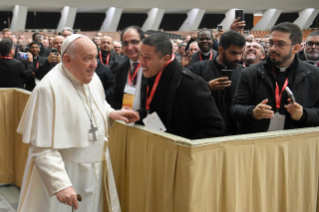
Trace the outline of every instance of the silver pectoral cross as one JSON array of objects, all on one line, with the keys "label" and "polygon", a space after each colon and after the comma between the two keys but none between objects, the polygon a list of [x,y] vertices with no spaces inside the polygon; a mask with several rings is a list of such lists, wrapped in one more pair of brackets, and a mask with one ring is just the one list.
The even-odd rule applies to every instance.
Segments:
[{"label": "silver pectoral cross", "polygon": [[95,128],[92,122],[91,123],[91,128],[89,129],[89,133],[92,133],[93,137],[93,141],[97,141],[96,132],[98,129],[96,126]]}]

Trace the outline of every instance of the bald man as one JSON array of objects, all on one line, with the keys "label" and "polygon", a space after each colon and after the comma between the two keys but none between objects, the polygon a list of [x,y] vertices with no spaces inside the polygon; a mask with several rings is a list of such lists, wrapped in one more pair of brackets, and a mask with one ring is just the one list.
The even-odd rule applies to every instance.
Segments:
[{"label": "bald man", "polygon": [[38,65],[40,66],[35,74],[36,78],[40,80],[53,68],[59,63],[61,62],[61,50],[62,44],[65,39],[63,36],[58,36],[54,38],[53,43],[50,54],[47,58],[44,63]]},{"label": "bald man", "polygon": [[102,64],[107,66],[111,69],[113,74],[115,74],[115,69],[118,65],[119,64],[124,61],[124,58],[121,56],[117,55],[115,51],[114,50],[114,46],[112,37],[108,36],[105,36],[101,38],[100,50],[97,56],[97,57],[101,62]]}]

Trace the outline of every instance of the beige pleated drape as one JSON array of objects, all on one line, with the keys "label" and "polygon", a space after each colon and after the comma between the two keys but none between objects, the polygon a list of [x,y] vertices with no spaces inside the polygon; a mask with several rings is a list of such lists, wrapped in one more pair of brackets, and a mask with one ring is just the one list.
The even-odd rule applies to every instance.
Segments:
[{"label": "beige pleated drape", "polygon": [[[139,126],[132,127],[118,122],[110,129],[110,151],[114,173],[120,199],[122,210],[126,212],[207,212],[316,212],[318,200],[319,156],[319,127],[285,131],[196,140],[190,140],[169,134],[150,130]],[[15,132],[29,95],[29,93],[18,89],[0,89],[0,183],[9,183],[14,182],[21,187],[25,163],[27,158],[28,146],[21,143],[21,136]]]}]

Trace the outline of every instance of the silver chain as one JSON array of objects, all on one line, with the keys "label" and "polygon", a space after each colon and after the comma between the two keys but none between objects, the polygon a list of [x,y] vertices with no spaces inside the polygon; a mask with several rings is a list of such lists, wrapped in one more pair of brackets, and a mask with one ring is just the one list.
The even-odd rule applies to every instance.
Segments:
[{"label": "silver chain", "polygon": [[[90,89],[90,88],[88,85],[89,89],[90,96],[90,100],[91,101],[87,100],[89,108],[90,108],[91,112],[91,118],[90,115],[86,107],[85,106],[84,102],[75,86],[72,81],[67,74],[62,65],[62,68],[67,77],[68,78],[75,89],[82,102],[83,105],[87,113],[91,123],[93,124],[93,116],[92,101],[92,95]],[[91,106],[90,104],[91,102]]]}]

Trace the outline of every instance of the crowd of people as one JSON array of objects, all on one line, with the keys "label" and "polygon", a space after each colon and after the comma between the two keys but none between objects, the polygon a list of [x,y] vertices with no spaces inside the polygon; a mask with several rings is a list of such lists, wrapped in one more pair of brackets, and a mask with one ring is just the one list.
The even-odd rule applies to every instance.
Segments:
[{"label": "crowd of people", "polygon": [[[192,139],[276,130],[310,126],[317,126],[319,122],[317,84],[319,57],[319,31],[313,32],[302,42],[302,32],[295,24],[283,23],[273,27],[270,34],[262,38],[251,35],[244,35],[242,28],[245,24],[237,18],[233,23],[230,30],[225,32],[221,30],[216,32],[206,29],[201,29],[195,37],[188,36],[183,40],[171,40],[164,36],[158,34],[150,36],[146,35],[140,27],[134,26],[127,27],[121,32],[120,41],[115,41],[111,36],[103,36],[101,32],[97,32],[91,39],[97,47],[97,66],[95,72],[99,77],[102,83],[107,101],[116,109],[127,107],[139,112],[140,118],[139,124]],[[63,41],[74,32],[69,28],[64,28],[60,35],[53,37],[45,37],[38,33],[33,34],[32,39],[26,38],[22,35],[17,38],[7,29],[3,29],[3,37],[0,43],[0,87],[18,87],[32,91],[35,87],[55,66],[61,62],[61,49]],[[142,47],[146,45],[154,47],[155,58],[151,58],[150,53],[144,53]],[[295,103],[285,90],[288,86],[294,95]],[[156,116],[156,123],[150,123],[148,118],[149,114]]]},{"label": "crowd of people", "polygon": [[[250,35],[244,37],[242,29],[245,23],[236,18],[229,31],[218,31],[216,35],[207,29],[200,30],[196,37],[188,37],[183,41],[170,39],[162,33],[146,35],[139,26],[130,26],[122,30],[119,43],[109,36],[102,36],[102,32],[91,38],[73,32],[70,28],[64,29],[58,37],[45,39],[38,33],[34,33],[31,42],[23,44],[23,38],[16,44],[9,29],[3,29],[3,38],[0,44],[0,87],[18,87],[33,91],[19,124],[18,132],[23,133],[23,142],[31,144],[20,197],[19,211],[69,211],[69,205],[80,211],[121,211],[107,145],[110,120],[120,120],[130,123],[136,122],[147,127],[191,139],[198,139],[230,135],[319,126],[319,31],[315,31],[308,36],[302,49],[302,32],[297,25],[290,23],[282,23],[272,27],[270,37],[256,38]],[[82,199],[78,194],[83,195],[84,203],[80,205],[78,201]],[[58,198],[51,198],[54,194]]]}]

